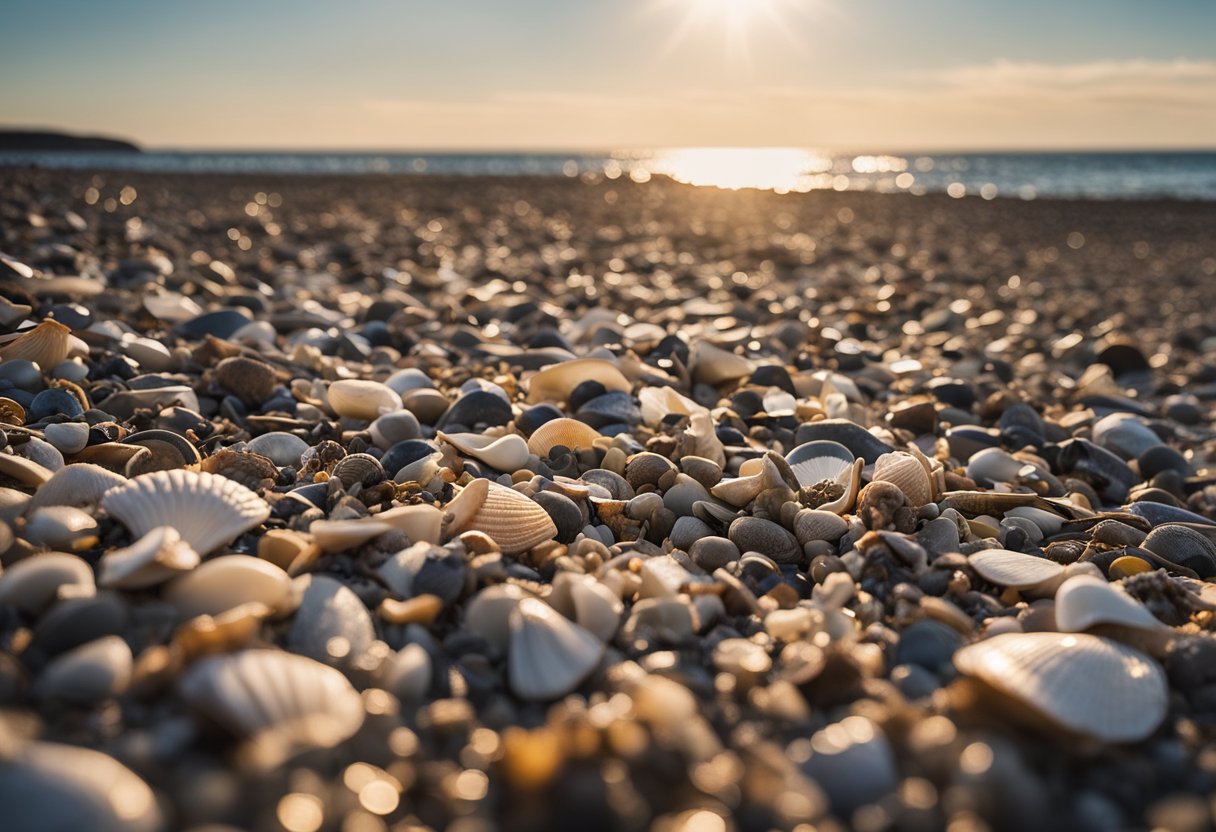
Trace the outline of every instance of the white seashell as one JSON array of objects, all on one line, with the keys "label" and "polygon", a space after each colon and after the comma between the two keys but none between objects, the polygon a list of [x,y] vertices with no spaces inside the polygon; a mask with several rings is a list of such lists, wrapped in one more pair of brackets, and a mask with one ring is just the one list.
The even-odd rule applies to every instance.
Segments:
[{"label": "white seashell", "polygon": [[179,469],[153,472],[136,477],[125,484],[106,493],[101,502],[102,507],[138,537],[160,526],[171,526],[200,554],[205,555],[261,524],[269,517],[269,505],[254,492],[224,476]]},{"label": "white seashell", "polygon": [[474,433],[446,434],[438,431],[436,438],[453,446],[463,454],[474,457],[499,471],[513,472],[524,466],[529,456],[528,444],[519,434],[509,434],[499,437],[492,437]]},{"label": "white seashell", "polygon": [[52,444],[36,437],[31,437],[21,449],[21,455],[52,472],[56,472],[64,467],[64,459],[62,453]]},{"label": "white seashell", "polygon": [[183,572],[189,571],[200,564],[200,555],[184,541],[173,527],[162,526],[151,530],[130,546],[108,552],[102,556],[98,564],[98,584],[104,587],[122,589],[141,589],[161,583]]},{"label": "white seashell", "polygon": [[704,408],[682,395],[672,388],[664,386],[642,388],[637,395],[643,420],[647,425],[656,426],[670,414],[689,415],[698,412],[703,412]]},{"label": "white seashell", "polygon": [[210,560],[169,583],[164,592],[165,600],[177,607],[185,619],[204,614],[217,615],[245,603],[262,603],[275,612],[290,608],[292,593],[292,579],[278,566],[255,557],[243,555],[227,555]]},{"label": "white seashell", "polygon": [[77,453],[87,445],[89,432],[89,425],[78,422],[65,422],[47,425],[44,431],[47,441],[55,447],[62,454],[71,455]]},{"label": "white seashell", "polygon": [[486,534],[500,546],[504,554],[513,555],[520,554],[543,542],[553,539],[557,533],[557,528],[548,514],[541,506],[519,492],[480,477],[472,481],[446,507],[445,533],[448,539],[468,530],[480,531]]},{"label": "white seashell", "polygon": [[888,482],[897,486],[905,496],[910,506],[918,508],[933,501],[934,493],[933,482],[921,461],[911,454],[902,452],[880,454],[875,462],[872,480]]},{"label": "white seashell", "polygon": [[593,380],[603,384],[607,391],[631,392],[631,384],[617,366],[608,360],[592,358],[582,358],[558,363],[542,369],[527,381],[527,403],[549,402],[564,403],[572,390],[584,381]]},{"label": "white seashell", "polygon": [[755,363],[744,357],[715,346],[703,340],[693,344],[689,359],[689,370],[694,381],[714,386],[748,377],[755,371]]},{"label": "white seashell", "polygon": [[610,642],[619,627],[624,610],[621,600],[592,576],[563,571],[556,574],[553,581],[553,590],[547,599],[548,603],[564,616],[573,621],[604,642]]},{"label": "white seashell", "polygon": [[1138,651],[1118,643],[1090,634],[1030,633],[1005,633],[963,648],[954,655],[954,663],[962,673],[976,677],[1003,694],[1035,710],[1052,723],[1070,731],[1109,743],[1134,742],[1147,738],[1165,718],[1168,702],[1168,687],[1164,672],[1156,663]]},{"label": "white seashell", "polygon": [[724,444],[717,438],[714,422],[708,411],[702,409],[692,412],[689,418],[689,426],[682,432],[682,456],[696,456],[711,460],[721,467],[725,467],[726,461]]},{"label": "white seashell", "polygon": [[375,629],[367,608],[359,597],[343,583],[323,575],[313,575],[300,578],[308,583],[287,638],[287,643],[293,651],[330,664],[345,666],[356,664],[375,639]]},{"label": "white seashell", "polygon": [[1004,549],[988,549],[969,555],[968,561],[977,574],[991,583],[1016,589],[1042,588],[1054,581],[1058,581],[1064,575],[1064,566],[1044,558]]},{"label": "white seashell", "polygon": [[80,509],[66,506],[49,506],[33,510],[28,516],[22,535],[29,542],[37,546],[58,550],[75,551],[90,548],[97,540],[98,525],[95,519]]},{"label": "white seashell", "polygon": [[508,675],[511,688],[516,695],[528,701],[551,701],[570,693],[597,667],[605,651],[605,645],[593,634],[563,617],[550,606],[535,598],[525,598],[518,603],[510,615],[510,635],[508,659]]},{"label": "white seashell", "polygon": [[1108,624],[1144,630],[1161,630],[1168,629],[1146,607],[1118,586],[1108,583],[1105,579],[1088,575],[1077,575],[1067,579],[1058,589],[1055,598],[1055,614],[1057,629],[1063,632],[1080,632],[1097,625]]},{"label": "white seashell", "polygon": [[571,418],[557,418],[543,424],[533,432],[527,443],[528,450],[542,459],[547,458],[553,447],[562,446],[574,451],[591,448],[596,439],[601,438],[601,434],[586,423]]},{"label": "white seashell", "polygon": [[166,828],[154,793],[136,774],[108,755],[84,747],[45,742],[34,742],[18,746],[6,759],[0,771],[0,805],[4,806],[4,829],[8,832],[46,832],[50,830],[95,830],[99,832],[156,832]]},{"label": "white seashell", "polygon": [[248,450],[268,458],[278,467],[292,466],[299,466],[302,454],[309,449],[308,444],[302,439],[292,434],[281,431],[274,431],[257,436],[248,442],[246,446]]},{"label": "white seashell", "polygon": [[15,481],[24,486],[36,488],[43,485],[50,480],[54,472],[42,465],[25,457],[9,453],[0,453],[0,476],[6,477]]},{"label": "white seashell", "polygon": [[90,508],[99,504],[104,494],[110,490],[127,482],[125,478],[97,465],[86,463],[77,463],[66,466],[56,473],[37,490],[30,504],[30,511],[46,506],[70,506],[80,508]]},{"label": "white seashell", "polygon": [[0,604],[9,604],[21,611],[30,614],[38,614],[58,598],[69,594],[73,597],[87,596],[95,594],[93,571],[86,561],[74,555],[55,552],[33,554],[9,566],[0,575]]},{"label": "white seashell", "polygon": [[251,649],[234,654],[207,657],[188,669],[177,684],[182,697],[192,706],[241,737],[252,740],[255,757],[264,767],[273,767],[298,750],[310,748],[331,748],[351,737],[362,725],[365,713],[362,698],[340,671],[308,658],[276,650]]},{"label": "white seashell", "polygon": [[347,520],[317,520],[310,525],[308,531],[313,537],[313,542],[324,552],[340,552],[358,547],[392,530],[402,531],[413,541],[439,542],[443,516],[439,509],[428,505],[399,506],[369,517]]},{"label": "white seashell", "polygon": [[[749,476],[724,479],[710,489],[711,495],[736,508],[743,508],[754,500],[759,494],[772,488],[789,488],[773,460],[763,458],[748,461],[758,463],[759,470]],[[751,469],[741,467],[741,472]]]},{"label": "white seashell", "polygon": [[34,686],[34,692],[40,697],[82,705],[93,705],[124,692],[130,682],[133,665],[132,651],[121,637],[111,635],[86,643],[56,657],[41,673]]},{"label": "white seashell", "polygon": [[431,505],[420,504],[395,507],[373,516],[377,522],[384,523],[392,528],[402,532],[413,542],[426,542],[436,544],[440,542],[444,512]]},{"label": "white seashell", "polygon": [[965,471],[967,477],[977,482],[1010,483],[1017,481],[1021,470],[1025,467],[1026,463],[1016,459],[1004,449],[992,447],[982,449],[973,454],[968,461]]},{"label": "white seashell", "polygon": [[330,408],[340,417],[371,421],[377,418],[383,413],[402,409],[402,396],[385,385],[375,381],[348,379],[333,382],[327,389],[327,401]]},{"label": "white seashell", "polygon": [[511,614],[521,600],[535,596],[515,584],[498,584],[486,588],[477,593],[466,606],[464,617],[464,626],[466,630],[482,637],[498,652],[504,652],[507,648],[510,636],[509,622]]}]

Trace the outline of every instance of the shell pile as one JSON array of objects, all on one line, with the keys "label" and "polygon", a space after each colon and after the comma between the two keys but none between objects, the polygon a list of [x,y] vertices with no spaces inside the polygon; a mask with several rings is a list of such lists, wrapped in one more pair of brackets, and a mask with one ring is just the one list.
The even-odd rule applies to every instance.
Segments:
[{"label": "shell pile", "polygon": [[[211,195],[203,182],[132,178],[131,198],[102,211],[119,179],[21,171],[0,201],[0,727],[0,827],[141,830],[220,827],[277,830],[459,828],[843,829],[1207,827],[1216,745],[1216,377],[1211,316],[1178,327],[1137,310],[1139,282],[1098,256],[1127,245],[1115,232],[1058,263],[1040,250],[1013,258],[993,233],[953,238],[944,221],[892,228],[865,195],[710,194],[666,183],[508,183],[484,193],[463,182],[401,190],[373,181],[352,200],[330,200],[323,176],[269,193],[239,177]],[[1197,275],[1212,246],[1171,249],[1168,274]],[[1183,288],[1155,287],[1152,308],[1198,309]],[[1116,302],[1083,288],[1082,262],[1117,284]],[[982,205],[1036,228],[1029,206]]]}]

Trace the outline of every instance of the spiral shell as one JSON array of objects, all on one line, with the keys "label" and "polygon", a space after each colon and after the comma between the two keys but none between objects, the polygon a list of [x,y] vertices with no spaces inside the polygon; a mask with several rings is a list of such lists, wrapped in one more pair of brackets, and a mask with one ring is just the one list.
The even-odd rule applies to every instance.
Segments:
[{"label": "spiral shell", "polygon": [[572,418],[557,418],[544,423],[533,432],[527,443],[528,450],[542,459],[548,456],[553,447],[562,446],[572,451],[578,451],[592,447],[595,440],[601,437],[600,433],[585,423]]},{"label": "spiral shell", "polygon": [[521,493],[485,479],[475,479],[446,507],[447,521],[445,531],[449,538],[467,530],[482,531],[499,545],[505,554],[514,555],[524,552],[536,545],[554,538],[557,533],[557,528],[548,514],[542,507]]}]

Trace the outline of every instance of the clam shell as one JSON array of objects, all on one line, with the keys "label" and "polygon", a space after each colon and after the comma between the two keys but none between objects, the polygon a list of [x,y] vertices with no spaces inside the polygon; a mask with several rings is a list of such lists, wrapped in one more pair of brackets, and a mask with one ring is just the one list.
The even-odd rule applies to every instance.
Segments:
[{"label": "clam shell", "polygon": [[848,530],[848,523],[835,513],[816,509],[801,509],[795,516],[793,531],[799,542],[803,544],[812,541],[828,541],[834,543],[840,539]]},{"label": "clam shell", "polygon": [[546,600],[560,613],[606,643],[612,639],[620,625],[624,609],[622,602],[611,591],[592,576],[568,572],[560,572],[554,577],[553,590]]},{"label": "clam shell", "polygon": [[356,419],[370,422],[384,413],[402,409],[402,397],[385,385],[378,382],[363,380],[347,379],[333,382],[327,389],[327,405],[340,417]]},{"label": "clam shell", "polygon": [[200,615],[218,615],[242,604],[262,603],[273,611],[281,611],[290,607],[292,594],[292,579],[281,569],[273,564],[255,557],[243,555],[227,555],[210,560],[170,582],[162,593],[165,600],[177,607],[185,619]]},{"label": "clam shell", "polygon": [[247,445],[248,450],[269,458],[276,466],[299,466],[301,455],[310,447],[304,440],[290,433],[282,431],[274,431],[260,435],[249,441]]},{"label": "clam shell", "polygon": [[269,505],[256,494],[238,483],[218,475],[181,470],[144,474],[106,493],[101,502],[102,507],[139,537],[159,526],[171,526],[199,553],[205,555],[263,523],[269,516]]},{"label": "clam shell", "polygon": [[196,447],[182,436],[169,430],[154,429],[133,433],[123,439],[124,444],[149,448],[150,454],[134,456],[126,465],[125,472],[128,478],[155,471],[183,468],[194,468],[200,463],[201,457]]},{"label": "clam shell", "polygon": [[21,537],[37,546],[60,550],[77,551],[89,548],[97,541],[98,524],[94,518],[80,509],[64,506],[48,506],[30,511]]},{"label": "clam shell", "polygon": [[1039,587],[1061,578],[1064,573],[1064,566],[1044,558],[1004,549],[988,549],[969,555],[968,561],[977,574],[991,583],[1016,589],[1027,589]]},{"label": "clam shell", "polygon": [[1020,472],[1027,464],[1015,458],[1002,448],[991,447],[979,450],[970,457],[965,470],[966,476],[977,482],[1008,483],[1017,481]]},{"label": "clam shell", "polygon": [[1055,598],[1055,615],[1057,627],[1061,632],[1080,632],[1101,624],[1111,624],[1145,630],[1158,630],[1166,628],[1149,610],[1120,587],[1109,583],[1105,579],[1089,575],[1077,575],[1066,580],[1058,589]]},{"label": "clam shell", "polygon": [[591,448],[596,439],[601,437],[600,433],[585,423],[571,418],[557,418],[543,424],[533,432],[527,443],[528,450],[542,459],[546,458],[553,447],[562,446],[574,451]]},{"label": "clam shell", "polygon": [[171,527],[163,526],[151,530],[130,546],[110,551],[103,555],[98,564],[98,582],[100,586],[121,589],[141,589],[161,583],[183,572],[189,571],[199,565],[201,556]]},{"label": "clam shell", "polygon": [[437,439],[452,445],[463,454],[473,457],[500,471],[512,472],[524,466],[530,456],[527,442],[517,434],[509,434],[499,437],[492,437],[474,433],[447,434],[438,432]]},{"label": "clam shell", "polygon": [[516,605],[509,618],[510,634],[508,660],[508,677],[512,691],[521,698],[530,701],[551,701],[570,693],[597,667],[605,651],[605,646],[596,636],[565,618],[547,604],[535,598],[524,598]]},{"label": "clam shell", "polygon": [[77,597],[94,594],[95,588],[93,571],[86,561],[74,555],[55,552],[33,554],[9,566],[0,575],[0,604],[9,604],[28,614],[37,614],[65,592]]},{"label": "clam shell", "polygon": [[92,705],[114,696],[120,695],[126,690],[131,678],[133,663],[132,652],[122,637],[111,635],[84,644],[58,656],[42,671],[34,686],[34,691],[39,697],[82,705]]},{"label": "clam shell", "polygon": [[62,453],[52,444],[36,437],[32,437],[20,448],[20,455],[54,473],[64,467],[64,459]]},{"label": "clam shell", "polygon": [[504,554],[517,555],[555,537],[558,530],[547,512],[539,505],[521,493],[485,479],[475,479],[467,486],[446,506],[447,522],[444,530],[449,539],[466,530],[482,531],[500,546]]},{"label": "clam shell", "polygon": [[1201,578],[1208,579],[1216,577],[1216,544],[1202,533],[1192,528],[1174,523],[1156,526],[1147,536],[1141,544],[1143,548],[1172,562],[1195,571]]},{"label": "clam shell", "polygon": [[818,440],[799,445],[786,455],[785,459],[793,471],[800,485],[805,486],[814,485],[824,481],[845,482],[847,474],[851,473],[855,457],[849,449],[840,443],[828,440]]},{"label": "clam shell", "polygon": [[48,371],[69,357],[72,347],[71,329],[52,319],[47,319],[18,337],[0,347],[0,362],[18,359],[29,360],[39,365],[44,371]]},{"label": "clam shell", "polygon": [[342,666],[354,664],[365,654],[375,637],[374,626],[367,608],[357,595],[341,582],[322,574],[300,579],[309,582],[287,637],[287,643],[293,651],[327,663]]},{"label": "clam shell", "polygon": [[917,508],[933,501],[934,493],[933,484],[929,474],[919,460],[911,454],[902,452],[882,454],[875,462],[872,481],[883,481],[891,483],[898,487],[905,496],[910,506]]},{"label": "clam shell", "polygon": [[273,766],[289,757],[296,750],[333,747],[351,737],[362,725],[365,713],[361,696],[339,671],[306,657],[275,650],[254,649],[204,659],[187,670],[178,683],[178,691],[188,703],[235,734],[252,741],[256,759],[265,766]]},{"label": "clam shell", "polygon": [[1155,662],[1132,648],[1092,635],[1037,632],[1001,634],[958,650],[953,659],[960,672],[977,678],[1006,695],[1028,706],[1051,722],[1070,731],[1111,743],[1140,741],[1151,735],[1165,717],[1168,703],[1168,688],[1164,672]]},{"label": "clam shell", "polygon": [[586,358],[561,362],[542,369],[527,381],[527,403],[532,404],[546,401],[556,403],[565,402],[572,390],[584,381],[593,380],[599,382],[609,391],[631,392],[631,384],[615,363],[603,359]]}]

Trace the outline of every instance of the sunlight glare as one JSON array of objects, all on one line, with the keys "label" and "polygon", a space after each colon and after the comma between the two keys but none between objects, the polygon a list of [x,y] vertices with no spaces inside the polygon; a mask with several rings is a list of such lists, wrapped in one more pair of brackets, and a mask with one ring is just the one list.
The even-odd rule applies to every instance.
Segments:
[{"label": "sunlight glare", "polygon": [[811,151],[795,148],[682,148],[657,153],[649,163],[650,173],[664,175],[686,184],[732,189],[753,188],[780,192],[807,191],[823,186],[821,179],[832,167],[832,159]]}]

